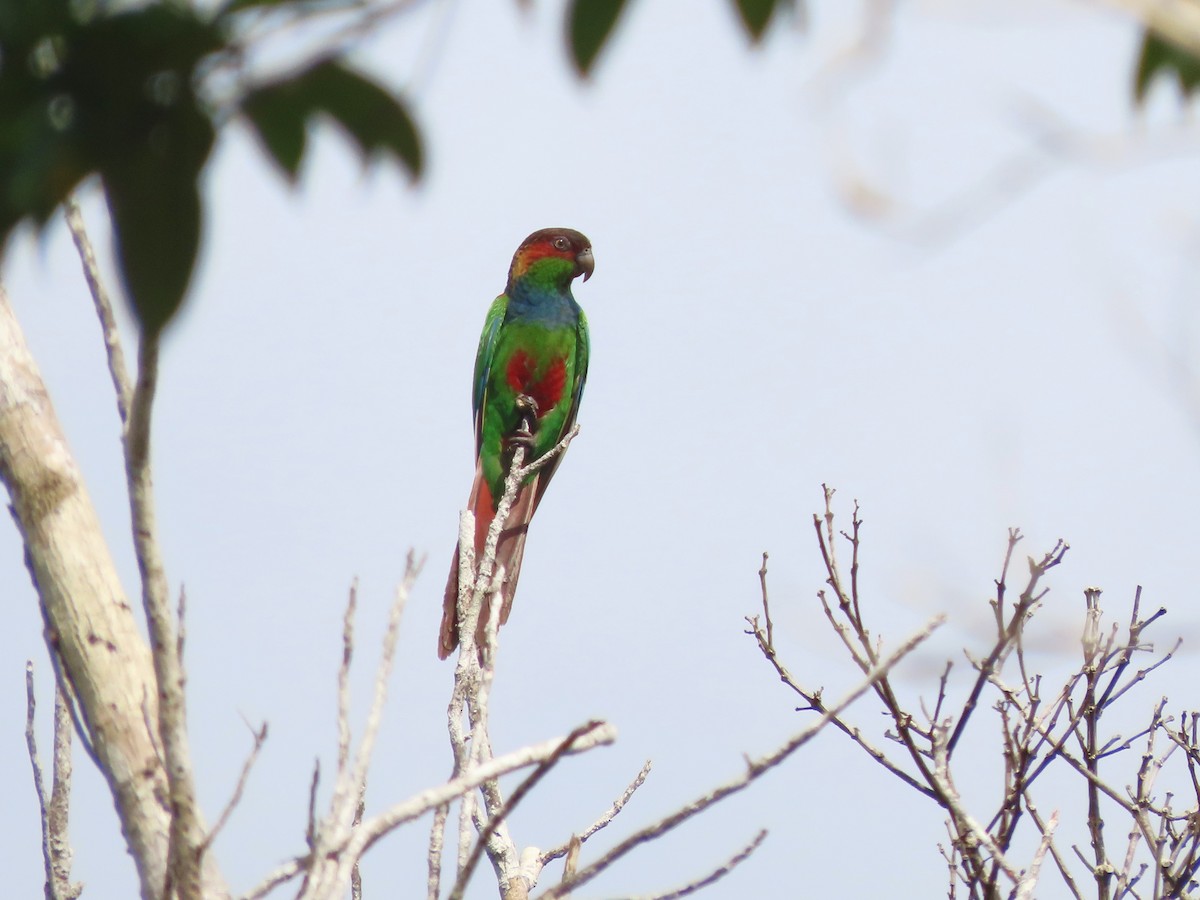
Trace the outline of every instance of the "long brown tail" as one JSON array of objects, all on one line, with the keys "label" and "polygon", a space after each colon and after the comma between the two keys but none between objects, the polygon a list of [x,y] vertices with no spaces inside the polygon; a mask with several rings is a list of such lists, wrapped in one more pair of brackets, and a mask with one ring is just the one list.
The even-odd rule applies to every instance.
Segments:
[{"label": "long brown tail", "polygon": [[[500,590],[502,605],[498,622],[502,625],[508,620],[519,575],[528,528],[539,498],[538,486],[539,478],[535,476],[530,482],[522,486],[511,508],[506,522],[499,535],[496,556],[496,570],[503,566],[505,574]],[[442,623],[439,634],[438,656],[442,659],[448,657],[459,645],[458,611],[460,547],[456,547],[444,595]],[[474,538],[476,565],[483,555],[488,531],[495,514],[491,493],[478,467],[468,504],[475,515],[475,534]],[[482,650],[486,626],[490,613],[490,595],[484,599],[476,631],[476,645]]]}]

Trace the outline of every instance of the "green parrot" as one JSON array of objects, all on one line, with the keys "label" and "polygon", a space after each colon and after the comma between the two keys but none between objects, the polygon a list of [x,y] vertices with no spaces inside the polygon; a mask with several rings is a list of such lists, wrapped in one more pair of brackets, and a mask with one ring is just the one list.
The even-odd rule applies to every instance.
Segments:
[{"label": "green parrot", "polygon": [[[517,442],[527,446],[525,465],[548,453],[574,425],[588,369],[589,339],[586,316],[571,294],[571,282],[580,274],[586,282],[595,267],[590,242],[579,232],[565,228],[549,228],[534,232],[521,243],[512,260],[505,291],[493,302],[486,317],[474,368],[473,401],[477,465],[468,503],[475,517],[474,551],[481,558]],[[526,479],[520,488],[498,541],[496,565],[506,570],[501,590],[500,624],[508,619],[519,574],[528,526],[547,486],[562,459],[562,455]],[[459,548],[456,549],[445,592],[437,655],[444,660],[458,645]],[[477,631],[477,645],[481,648],[490,605],[485,600]]]}]

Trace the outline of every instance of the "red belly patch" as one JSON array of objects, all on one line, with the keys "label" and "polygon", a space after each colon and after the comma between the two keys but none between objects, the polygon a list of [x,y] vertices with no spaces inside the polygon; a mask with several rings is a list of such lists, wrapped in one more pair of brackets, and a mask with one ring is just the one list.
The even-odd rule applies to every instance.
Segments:
[{"label": "red belly patch", "polygon": [[566,381],[566,360],[562,357],[557,357],[539,373],[535,360],[523,351],[517,351],[510,359],[506,371],[506,375],[509,386],[516,392],[531,397],[537,404],[540,419],[561,401],[564,392]]}]

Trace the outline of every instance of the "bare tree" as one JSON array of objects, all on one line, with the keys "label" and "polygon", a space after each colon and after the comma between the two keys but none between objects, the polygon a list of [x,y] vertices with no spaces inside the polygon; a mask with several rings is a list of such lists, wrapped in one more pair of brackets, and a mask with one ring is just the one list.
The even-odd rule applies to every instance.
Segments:
[{"label": "bare tree", "polygon": [[[882,740],[839,714],[831,717],[835,727],[879,765],[945,812],[949,844],[940,848],[950,871],[949,896],[1030,898],[1047,861],[1072,897],[1186,897],[1196,890],[1200,855],[1200,751],[1196,713],[1167,714],[1167,698],[1151,703],[1136,734],[1126,736],[1107,728],[1110,715],[1146,677],[1171,659],[1179,645],[1138,667],[1137,656],[1155,653],[1145,634],[1166,610],[1143,616],[1141,590],[1134,596],[1125,626],[1104,626],[1099,589],[1085,589],[1078,665],[1057,687],[1035,669],[1026,639],[1048,592],[1043,578],[1062,562],[1069,546],[1061,540],[1045,553],[1027,558],[1028,571],[1018,595],[1011,596],[1008,582],[1021,534],[1013,529],[990,603],[995,633],[993,642],[978,652],[965,651],[970,674],[964,685],[954,678],[954,664],[948,661],[930,697],[908,701],[890,675],[876,681],[872,690],[889,724]],[[880,639],[872,634],[859,586],[860,515],[855,503],[849,532],[836,529],[832,489],[825,487],[825,510],[813,519],[828,586],[818,593],[820,608],[835,637],[856,666],[865,673],[877,664]],[[995,808],[972,811],[955,785],[966,773],[979,774],[980,754],[955,755],[967,731],[983,729],[984,709],[996,714],[1000,745],[982,759],[996,766],[1003,788]],[[821,692],[793,674],[778,655],[768,595],[765,554],[761,574],[762,615],[748,618],[749,633],[779,678],[804,702],[798,709],[831,716]],[[1072,781],[1086,808],[1086,846],[1074,841],[1061,812],[1039,799],[1052,771]],[[1173,760],[1186,800],[1177,800],[1173,787],[1161,788],[1160,776]],[[1014,858],[1014,845],[1022,831],[1032,831],[1034,852],[1026,862]],[[848,573],[837,554],[839,545],[850,550]],[[1108,837],[1116,824],[1124,839]]]}]

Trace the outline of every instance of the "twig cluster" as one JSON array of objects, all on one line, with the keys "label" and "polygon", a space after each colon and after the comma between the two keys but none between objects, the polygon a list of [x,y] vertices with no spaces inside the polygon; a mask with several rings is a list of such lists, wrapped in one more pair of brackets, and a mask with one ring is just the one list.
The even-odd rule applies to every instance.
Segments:
[{"label": "twig cluster", "polygon": [[[649,761],[611,808],[588,828],[548,851],[532,847],[519,851],[506,826],[513,807],[564,754],[582,749],[577,744],[599,723],[587,723],[569,734],[552,757],[545,760],[506,800],[496,780],[481,784],[482,809],[474,796],[465,796],[460,807],[456,880],[448,897],[459,900],[480,858],[486,853],[497,875],[503,899],[526,898],[537,883],[542,869],[552,860],[566,856],[562,879],[539,896],[543,900],[565,897],[635,849],[651,842],[747,787],[805,745],[855,699],[885,678],[893,666],[926,638],[942,622],[939,617],[928,624],[891,654],[879,654],[865,670],[862,681],[824,715],[767,756],[747,760],[743,772],[627,837],[590,864],[581,867],[578,860],[582,844],[613,821],[650,772]],[[573,429],[551,452],[524,467],[525,446],[515,445],[503,495],[487,536],[484,553],[477,570],[473,556],[474,519],[468,510],[460,519],[459,626],[460,648],[448,718],[456,775],[470,774],[492,757],[487,727],[487,701],[495,670],[500,590],[505,574],[494,569],[497,540],[519,488],[529,475],[564,451],[577,432]],[[767,834],[763,830],[726,860],[686,884],[653,896],[652,900],[686,896],[726,876],[760,846]],[[447,807],[435,815],[428,851],[428,897],[433,900],[439,895],[445,829],[450,815]],[[489,609],[482,649],[475,645],[480,610]]]},{"label": "twig cluster", "polygon": [[[1182,897],[1195,889],[1200,859],[1200,748],[1197,740],[1199,714],[1183,714],[1178,722],[1165,714],[1166,698],[1154,705],[1147,725],[1132,736],[1105,735],[1104,718],[1129,691],[1171,658],[1179,644],[1141,669],[1132,666],[1136,654],[1154,652],[1143,634],[1166,610],[1142,617],[1139,588],[1125,628],[1103,627],[1099,589],[1087,589],[1079,666],[1058,687],[1048,690],[1045,678],[1034,669],[1026,649],[1026,631],[1049,590],[1041,585],[1045,574],[1060,564],[1069,546],[1060,540],[1047,553],[1028,559],[1028,572],[1019,594],[1010,598],[1008,579],[1021,532],[1013,528],[990,604],[995,637],[983,655],[966,654],[971,676],[962,700],[954,701],[953,663],[945,664],[931,705],[905,703],[889,676],[878,679],[872,689],[889,722],[884,739],[900,749],[886,748],[838,713],[830,721],[872,759],[946,812],[949,843],[941,848],[950,873],[949,897],[1031,897],[1047,857],[1073,898],[1084,897],[1083,877],[1072,869],[1078,860],[1098,897]],[[828,587],[818,592],[822,613],[853,662],[864,672],[877,664],[881,643],[864,619],[858,577],[862,521],[855,503],[849,532],[835,529],[831,488],[825,487],[825,510],[813,520]],[[956,785],[956,777],[971,771],[955,753],[985,698],[999,719],[1003,789],[998,805],[985,816],[973,815]],[[1078,774],[1087,808],[1088,851],[1073,843],[1070,860],[1059,830],[1060,812],[1043,815],[1035,793],[1052,767]],[[763,573],[763,617],[748,617],[749,633],[783,682],[805,702],[801,708],[830,716],[819,689],[809,688],[793,676],[777,654]],[[1161,796],[1155,793],[1155,780],[1172,755],[1184,760],[1190,797],[1181,807],[1169,791]],[[1016,861],[1013,848],[1022,824],[1032,824],[1035,852],[1026,864]],[[1116,846],[1106,839],[1105,818],[1121,812],[1131,821],[1127,837]],[[1110,760],[1138,758],[1131,784],[1115,783]],[[838,544],[850,547],[849,578],[837,556]]]}]

